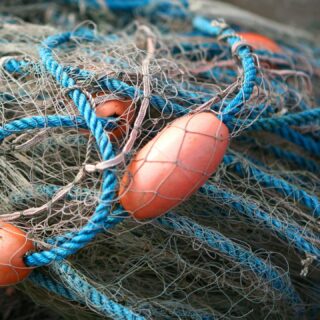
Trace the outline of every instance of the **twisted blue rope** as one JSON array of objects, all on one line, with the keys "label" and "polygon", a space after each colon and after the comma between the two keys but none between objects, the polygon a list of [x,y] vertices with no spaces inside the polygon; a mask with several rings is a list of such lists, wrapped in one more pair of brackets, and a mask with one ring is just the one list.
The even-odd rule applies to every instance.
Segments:
[{"label": "twisted blue rope", "polygon": [[296,307],[302,302],[299,296],[295,291],[289,279],[284,279],[284,276],[282,275],[275,269],[249,251],[240,246],[216,231],[206,228],[187,218],[170,213],[163,217],[157,219],[158,222],[163,225],[181,233],[195,238],[209,246],[215,250],[225,255],[232,260],[238,262],[242,267],[247,268],[256,274],[260,278],[267,282],[272,288],[282,293],[287,299],[291,303]]},{"label": "twisted blue rope", "polygon": [[[225,255],[234,261],[238,262],[242,266],[249,269],[264,280],[274,289],[282,293],[301,316],[304,308],[298,304],[301,304],[301,299],[292,286],[289,279],[285,279],[278,271],[257,257],[251,252],[236,244],[217,232],[203,227],[188,218],[181,217],[171,213],[156,220],[162,225],[170,228],[189,236],[193,236],[198,240]],[[78,297],[79,292],[87,297],[91,294],[88,290],[88,282],[84,286],[79,282],[83,279],[79,279],[75,271],[70,269],[71,267],[67,264],[56,263],[52,266],[58,274],[65,276],[66,271],[68,275],[68,281],[65,287],[53,281],[36,270],[31,274],[31,280],[42,287],[47,289],[52,292],[74,301],[87,302],[87,299],[83,300]],[[101,302],[107,299],[101,292],[95,297],[93,306],[100,312],[106,308],[105,304]],[[97,299],[102,299],[99,303]],[[110,227],[107,224],[105,228]],[[102,303],[104,308],[101,307]]]},{"label": "twisted blue rope", "polygon": [[[52,50],[60,45],[69,41],[72,33],[66,33],[58,35],[50,36],[43,42],[40,48],[40,56],[43,63],[48,72],[53,75],[57,82],[64,88],[70,89],[68,94],[83,117],[95,138],[103,160],[108,160],[114,156],[111,143],[108,136],[104,134],[103,125],[101,121],[97,118],[85,94],[78,89],[73,89],[76,83],[53,57]],[[100,201],[94,213],[91,218],[83,228],[76,233],[72,239],[67,239],[63,242],[49,250],[45,250],[41,252],[36,252],[26,257],[25,261],[28,266],[40,266],[48,264],[53,261],[58,260],[62,260],[74,253],[83,247],[93,239],[103,226],[111,210],[111,206],[114,196],[117,182],[116,177],[112,171],[104,171],[102,179],[102,193],[100,197]],[[85,38],[90,38],[90,34],[84,34]]]},{"label": "twisted blue rope", "polygon": [[60,278],[66,287],[70,287],[80,299],[88,305],[94,307],[98,311],[114,319],[119,320],[141,320],[145,319],[145,318],[132,312],[132,311],[109,299],[106,295],[99,291],[93,286],[89,283],[77,272],[67,263],[56,262],[52,264],[51,268]]},{"label": "twisted blue rope", "polygon": [[[266,126],[268,127],[259,126],[254,129],[258,130],[262,130],[270,132],[280,136],[284,139],[304,149],[314,156],[320,157],[320,142],[315,141],[315,140],[310,137],[303,135],[296,131],[285,125],[280,125],[282,126]],[[250,127],[249,130],[250,132]]]},{"label": "twisted blue rope", "polygon": [[[302,112],[270,118],[261,118],[254,122],[246,120],[233,119],[228,125],[231,128],[236,128],[249,125],[245,130],[249,131],[263,130],[268,131],[275,131],[282,126],[302,126],[312,123],[316,124],[320,122],[320,108],[310,109],[309,108]],[[102,87],[111,91],[116,91],[133,98],[138,94],[143,94],[139,90],[117,79],[107,77],[99,80]],[[151,95],[151,104],[164,113],[171,113],[184,114],[189,111],[176,103],[164,100],[161,96]],[[194,92],[184,90],[178,87],[178,97],[191,104],[196,104],[205,103],[210,97],[205,95],[204,96]],[[12,73],[20,71],[21,72],[28,66],[27,62],[10,59],[4,64],[4,67],[7,71]],[[93,73],[79,68],[67,67],[66,70],[82,79],[87,79],[92,77]],[[256,118],[260,111],[251,113],[250,118]],[[262,105],[254,109],[263,110],[267,108],[263,105]],[[224,121],[227,122],[233,118],[225,118]],[[214,106],[215,110],[219,108],[219,106]],[[302,141],[301,136],[299,141]]]},{"label": "twisted blue rope", "polygon": [[[280,147],[269,144],[262,144],[257,142],[254,138],[243,136],[237,138],[238,142],[240,140],[247,145],[249,144],[256,148],[261,148],[266,151],[268,155],[271,153],[281,161],[288,162],[292,164],[297,166],[298,168],[302,168],[316,174],[320,172],[320,165],[316,162],[311,159],[302,156],[296,153],[291,151],[285,150]],[[262,167],[266,165],[261,163],[257,164]]]},{"label": "twisted blue rope", "polygon": [[[38,197],[42,197],[47,199],[51,199],[55,193],[59,191],[63,187],[59,186],[50,184],[34,184],[31,188],[29,187],[23,189],[18,192],[12,192],[9,196],[10,202],[18,206],[26,204],[29,201]],[[80,201],[84,201],[88,198],[94,197],[95,193],[91,189],[85,188],[80,189],[80,188],[73,187],[70,191],[66,196],[66,200],[71,200],[76,199]]]},{"label": "twisted blue rope", "polygon": [[[283,222],[276,218],[271,216],[262,210],[254,203],[245,201],[243,198],[230,192],[228,192],[213,185],[206,184],[200,188],[200,193],[215,200],[217,199],[222,200],[224,204],[236,210],[240,214],[245,216],[270,230],[279,237],[287,242],[292,244],[297,251],[303,254],[309,254],[315,256],[320,263],[320,249],[303,237],[303,232],[298,228],[287,223]],[[315,235],[313,238],[316,239]]]},{"label": "twisted blue rope", "polygon": [[76,295],[71,289],[67,288],[60,283],[54,280],[50,277],[42,273],[39,269],[35,269],[29,276],[28,279],[36,285],[40,287],[49,291],[50,292],[69,300],[76,301],[78,302],[79,298]]},{"label": "twisted blue rope", "polygon": [[[270,266],[250,252],[241,247],[217,232],[210,230],[199,225],[189,219],[172,214],[169,214],[165,216],[158,218],[158,222],[177,231],[193,236],[214,249],[226,255],[235,261],[239,262],[243,266],[248,268],[269,283],[271,287],[283,293],[286,297],[294,306],[299,314],[304,311],[299,305],[301,301],[299,297],[292,287],[289,280],[285,281],[279,273]],[[47,196],[50,197],[60,188],[58,186],[47,188],[44,187],[39,189],[42,192]],[[65,241],[64,237],[73,237],[73,233],[65,236],[54,238],[51,243],[56,242]],[[69,194],[71,198],[77,198],[84,192],[73,192]],[[114,216],[116,222],[117,215],[123,215],[123,210],[119,207],[118,212]],[[105,222],[104,228],[106,229],[110,228],[110,219]],[[68,283],[74,289],[75,282]],[[57,288],[49,289],[53,292],[57,292]],[[70,290],[63,287],[60,291]],[[49,281],[46,278],[44,282]],[[70,298],[70,294],[66,297]],[[50,285],[46,284],[47,288]]]},{"label": "twisted blue rope", "polygon": [[[68,300],[80,303],[87,306],[87,299],[84,299],[78,295],[74,288],[69,288],[54,280],[49,276],[44,274],[36,268],[28,278],[33,284],[46,290],[56,295],[64,298]],[[90,307],[94,307],[98,312],[102,313],[108,317],[113,316],[113,319],[126,319],[130,320],[145,319],[144,317],[138,316],[129,309],[122,306],[116,303],[111,301],[111,305],[118,305],[119,309],[126,310],[126,316],[130,315],[129,318],[123,318],[120,312],[116,315],[112,313],[109,306],[110,304],[110,299],[100,292],[98,292],[98,299],[101,294],[101,299],[99,303],[90,304]],[[205,314],[197,312],[185,310],[175,310],[175,314],[190,319],[212,320],[216,319],[213,315]],[[151,309],[149,305],[144,306],[142,305],[141,309]],[[107,299],[108,304],[104,303]],[[94,302],[98,301],[94,298]]]},{"label": "twisted blue rope", "polygon": [[320,165],[316,162],[310,159],[301,156],[293,152],[285,150],[279,147],[271,145],[266,148],[268,152],[272,152],[277,158],[291,162],[297,165],[297,167],[303,168],[303,170],[307,170],[313,173],[318,174],[319,174],[320,170]]},{"label": "twisted blue rope", "polygon": [[[121,81],[117,79],[107,76],[102,78],[98,82],[100,87],[105,90],[112,92],[117,92],[122,95],[127,96],[134,99],[138,96],[143,96],[143,91],[140,90]],[[150,95],[150,104],[154,107],[161,112],[165,114],[173,114],[181,115],[186,114],[188,110],[180,105],[171,101],[165,99],[160,96],[156,95]],[[85,70],[79,68],[65,67],[64,72],[72,74],[75,79],[88,79],[92,77],[95,73]],[[20,71],[23,72],[25,71],[21,68],[27,68],[28,64],[21,61],[11,59],[6,61],[4,67],[8,72],[12,73]],[[68,32],[55,36],[59,39],[59,36],[69,39],[67,41],[71,40],[71,39],[74,34]],[[83,38],[84,40],[91,41],[97,38],[93,34],[89,34],[88,38],[88,33],[87,31]],[[206,101],[200,99],[198,103],[202,103]],[[75,34],[79,36],[79,33]]]},{"label": "twisted blue rope", "polygon": [[14,59],[7,59],[3,65],[4,68],[7,72],[12,73],[20,73],[20,74],[24,73],[25,69],[29,67],[30,65],[30,63],[22,60],[22,61]]},{"label": "twisted blue rope", "polygon": [[[251,121],[249,127],[245,130],[249,131],[256,131],[260,130],[271,131],[275,130],[280,127],[285,126],[285,127],[290,126],[295,126],[297,127],[309,124],[320,124],[320,108],[311,109],[307,110],[297,113],[285,115],[277,117],[267,118],[261,118],[251,124]],[[237,126],[241,126],[246,124],[246,121],[237,120],[235,124]]]},{"label": "twisted blue rope", "polygon": [[59,283],[47,276],[43,274],[38,270],[36,270],[31,274],[29,278],[33,283],[57,295],[76,302],[92,307],[97,311],[104,315],[117,320],[143,320],[145,318],[133,312],[129,309],[111,300],[103,293],[96,289],[89,283],[67,263],[60,262],[56,262],[51,265],[51,269],[59,276],[63,284]]},{"label": "twisted blue rope", "polygon": [[[36,184],[30,189],[24,190],[24,192],[17,193],[13,193],[11,197],[15,204],[23,204],[26,200],[33,199],[37,196],[43,197],[51,199],[57,192],[61,190],[61,186],[49,184]],[[100,233],[115,226],[124,220],[129,215],[121,208],[115,208],[105,221],[99,230],[96,231]],[[91,198],[95,196],[95,192],[90,189],[76,187],[74,186],[66,195],[67,200],[75,200],[82,201],[87,198]],[[47,239],[46,238],[46,242],[56,246],[63,244],[66,240],[71,239],[77,235],[77,231],[73,231],[62,235]]]},{"label": "twisted blue rope", "polygon": [[[226,255],[235,261],[239,262],[243,266],[248,268],[260,277],[261,277],[277,290],[282,292],[287,296],[288,300],[295,304],[301,302],[299,297],[288,281],[284,281],[282,276],[275,270],[253,254],[242,247],[236,244],[216,231],[211,230],[199,225],[195,222],[189,219],[169,212],[168,214],[157,219],[157,222],[165,226],[188,235],[193,236],[214,249]],[[105,222],[104,229],[108,230],[111,226],[111,222],[114,225],[123,219],[125,215],[123,209],[119,208],[113,213],[114,221],[109,219]],[[61,187],[52,185],[48,186],[41,186],[37,187],[37,191],[48,197],[52,197]],[[71,190],[68,195],[72,199],[77,199],[79,200],[86,190],[81,189],[77,192]],[[61,237],[56,237],[50,241],[50,243],[64,241],[64,237],[73,237],[72,233]]]},{"label": "twisted blue rope", "polygon": [[[256,67],[250,49],[246,46],[240,46],[237,50],[237,54],[243,66],[244,76],[242,87],[234,99],[227,103],[223,111],[224,117],[224,121],[227,122],[231,115],[233,115],[239,112],[240,108],[250,97],[252,93],[254,85],[256,84]],[[230,47],[240,43],[240,38],[236,36],[233,30],[229,28],[225,29],[218,27],[212,27],[208,21],[202,18],[196,18],[194,21],[194,25],[203,31],[215,36],[227,36],[226,41]],[[119,92],[132,98],[136,97],[137,94],[142,95],[141,91],[125,83],[113,78],[107,77],[100,79],[100,84],[102,88],[114,92]],[[187,113],[188,110],[176,103],[173,103],[164,99],[160,96],[152,95],[150,98],[150,103],[160,111],[167,114],[176,113],[174,114],[181,115]],[[89,30],[85,30],[83,36],[80,31],[75,34],[68,32],[52,37],[56,37],[55,41],[60,42],[59,38],[63,38],[68,39],[62,42],[69,41],[72,36],[83,37],[83,39],[90,41],[96,40],[101,38],[94,35]],[[198,103],[203,103],[207,101],[209,97],[198,95],[180,90],[179,94],[181,98],[191,100],[195,97],[199,99]],[[5,67],[8,71],[17,70],[21,68],[18,62],[10,60],[6,62]],[[76,69],[72,71],[80,76],[89,77],[91,73],[87,71],[75,68]]]},{"label": "twisted blue rope", "polygon": [[[83,241],[90,241],[90,237],[97,233],[102,231],[101,225],[103,224],[104,228],[107,221],[108,223],[110,217],[106,217],[102,220],[102,209],[99,213],[98,207],[94,215],[97,215],[96,220],[92,219],[88,224],[92,223],[85,232],[85,228],[79,232],[72,233],[71,235],[63,236],[57,241],[56,245],[61,246],[60,251],[49,251],[55,254],[53,256],[49,254],[41,256],[31,255],[28,259],[31,257],[42,264],[49,259],[60,259],[74,252],[83,246]],[[240,47],[238,50],[239,57],[244,59],[243,66],[245,71],[244,76],[244,84],[242,89],[226,108],[224,110],[224,114],[233,115],[238,113],[243,103],[249,99],[252,92],[254,79],[250,64],[253,60],[250,62],[248,57],[251,53],[245,48]],[[120,316],[124,319],[130,319],[125,317],[126,315],[123,311],[121,306],[114,306],[112,301],[110,306],[110,301],[104,302],[105,297],[100,295],[94,291],[91,292],[87,284],[83,284],[81,277],[78,281],[77,278],[78,274],[74,274],[70,276],[68,271],[69,282],[74,285],[75,283],[81,285],[80,294],[85,297],[88,293],[93,304],[98,306],[98,308],[107,308],[107,312]],[[88,103],[84,94],[79,90],[71,90],[70,95],[79,109],[81,114],[84,114],[84,116],[87,126],[93,131],[98,142],[102,135],[97,127],[102,126],[102,122],[98,119],[94,119],[94,114],[90,114]],[[68,80],[73,80],[64,69],[59,69],[60,65],[53,63],[56,60],[46,57],[42,59],[45,63],[49,63],[46,67],[64,87],[65,82],[66,83],[65,88],[71,88],[76,83]],[[109,172],[104,175],[105,180],[109,179],[110,185],[103,183],[103,190],[102,199],[109,203],[112,198],[112,188],[115,187],[114,177]],[[215,246],[214,240],[217,240],[212,235],[205,232],[202,227],[197,225],[196,232],[196,236],[200,239],[213,247]],[[169,112],[176,111],[175,106],[170,103],[165,102],[165,105],[161,105],[164,100],[159,97],[152,98],[152,103],[155,105],[161,106],[160,111],[164,110]],[[104,159],[108,159],[113,156],[111,148],[108,149],[109,142],[107,138],[104,143],[99,144],[99,149],[102,154]],[[220,247],[219,250],[225,254],[230,248],[230,242],[227,247]],[[109,83],[110,79],[103,80],[106,81],[108,86],[116,88],[119,83]],[[62,267],[57,264],[54,264],[64,275],[69,269],[61,269]],[[237,40],[232,41],[234,37],[228,37],[228,41],[232,45],[236,44]],[[229,35],[231,31],[223,30],[218,33],[224,35]],[[271,285],[276,289],[279,284],[279,288],[283,289],[278,282],[274,284],[272,281]],[[186,98],[188,96],[188,92],[185,93],[181,90],[182,98]],[[125,89],[130,91],[132,95],[136,94],[136,91],[132,91],[129,87]],[[17,126],[18,130],[23,130],[23,121],[20,123],[21,127]],[[286,119],[288,126],[291,120],[293,119]],[[9,130],[5,130],[3,134],[8,134]],[[182,107],[179,112],[186,112]],[[285,293],[289,296],[292,294],[289,291]],[[73,238],[78,238],[78,241],[73,241]],[[126,85],[120,82],[120,86],[124,86]],[[104,200],[104,192],[108,192],[107,193]],[[34,125],[39,126],[36,120]],[[236,255],[235,251],[233,249],[232,254]],[[95,3],[95,1],[91,1],[87,0],[88,2]],[[110,208],[106,203],[105,208]],[[266,276],[271,276],[267,271]],[[260,270],[258,265],[256,267],[258,271]],[[294,121],[298,121],[296,116]],[[100,229],[96,226],[100,224]],[[303,120],[308,122],[307,118]],[[276,132],[273,128],[271,131]],[[104,190],[109,187],[108,191]],[[177,105],[177,109],[179,109],[179,105]],[[62,126],[70,126],[65,124]],[[240,259],[240,254],[237,258]]]},{"label": "twisted blue rope", "polygon": [[[105,221],[103,225],[100,229],[97,230],[97,233],[101,233],[105,231],[114,227],[125,219],[128,215],[122,208],[118,208],[112,212]],[[50,244],[55,246],[59,246],[65,242],[70,239],[72,239],[77,235],[77,231],[73,231],[75,232],[69,232],[64,235],[53,237],[55,238],[50,238],[45,241]]]},{"label": "twisted blue rope", "polygon": [[[28,117],[12,121],[6,124],[2,127],[0,127],[0,142],[4,139],[14,134],[21,133],[30,130],[48,128],[71,127],[71,128],[76,127],[87,129],[88,125],[82,116],[47,115],[49,116],[38,116]],[[108,119],[99,119],[103,125],[104,129],[110,130],[114,128],[114,123]]]},{"label": "twisted blue rope", "polygon": [[[226,115],[230,116],[239,113],[240,109],[246,101],[250,99],[253,89],[256,84],[257,78],[256,73],[257,73],[255,64],[254,59],[249,47],[246,45],[240,45],[233,54],[237,54],[237,55],[240,60],[243,70],[243,81],[241,87],[241,89],[222,111],[221,117],[226,117]],[[228,45],[232,48],[241,43],[241,40],[232,29],[228,27],[224,28],[218,25],[214,25],[204,18],[200,17],[196,17],[193,21],[193,26],[198,30],[208,35],[217,37],[218,36],[225,40]]]},{"label": "twisted blue rope", "polygon": [[84,6],[91,9],[96,10],[106,9],[118,11],[116,10],[131,10],[147,6],[150,2],[150,0],[100,0],[102,1],[96,0],[61,0],[62,3],[72,4]]},{"label": "twisted blue rope", "polygon": [[[68,32],[51,36],[43,42],[40,48],[40,56],[43,63],[48,72],[53,75],[58,83],[64,88],[70,89],[68,95],[73,101],[95,137],[103,160],[107,160],[113,157],[112,147],[108,137],[104,135],[102,123],[97,118],[89,103],[85,94],[78,89],[73,89],[76,84],[74,79],[70,77],[63,67],[55,60],[52,54],[52,50],[60,45],[70,41],[72,33]],[[55,260],[61,260],[74,253],[91,241],[101,228],[108,215],[116,186],[116,176],[110,171],[105,171],[103,175],[102,190],[101,201],[92,217],[79,233],[71,239],[59,244],[59,246],[45,251],[34,253],[26,258],[27,265],[32,266],[39,266],[50,263]],[[252,74],[248,77],[245,76],[244,85],[244,90],[250,95],[254,86],[251,82],[255,75],[255,67],[251,56],[248,51],[247,46],[241,50],[239,48],[239,54],[244,61],[244,67],[245,73]],[[92,40],[93,36],[91,32],[79,30],[77,36],[82,36],[87,40]],[[228,40],[231,45],[240,39],[239,38]],[[113,92],[118,88],[112,88]],[[246,64],[250,65],[247,68]]]},{"label": "twisted blue rope", "polygon": [[232,165],[231,167],[242,177],[252,179],[260,183],[265,187],[273,189],[280,194],[289,197],[310,209],[312,213],[315,218],[320,218],[320,204],[319,199],[315,196],[310,195],[305,191],[299,189],[293,185],[291,185],[281,178],[277,178],[259,169],[248,164],[244,165],[238,157],[229,154],[224,157],[223,162],[227,165]]}]

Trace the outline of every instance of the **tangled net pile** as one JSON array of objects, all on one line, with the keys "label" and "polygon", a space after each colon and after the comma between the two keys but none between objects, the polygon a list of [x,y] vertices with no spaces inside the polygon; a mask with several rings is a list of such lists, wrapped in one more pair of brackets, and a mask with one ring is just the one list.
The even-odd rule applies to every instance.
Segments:
[{"label": "tangled net pile", "polygon": [[[258,31],[233,19],[229,25],[211,12],[191,12],[186,1],[106,1],[106,7],[99,7],[101,1],[38,1],[10,1],[1,17],[0,39],[1,43],[0,172],[0,219],[18,225],[36,245],[36,250],[25,257],[26,264],[35,268],[28,279],[18,286],[39,303],[47,305],[68,319],[211,319],[316,319],[320,312],[319,170],[320,144],[319,128],[320,120],[320,50],[312,41],[282,34],[271,28],[263,29],[282,49],[278,52],[252,48],[237,32]],[[120,180],[134,154],[169,123],[186,114],[210,109],[230,130],[230,145],[218,170],[195,194],[165,215],[152,220],[136,220],[120,206],[117,192]],[[124,123],[116,117],[98,118],[94,109],[102,101],[127,100],[135,121]],[[112,132],[120,123],[123,133],[115,137]]]}]

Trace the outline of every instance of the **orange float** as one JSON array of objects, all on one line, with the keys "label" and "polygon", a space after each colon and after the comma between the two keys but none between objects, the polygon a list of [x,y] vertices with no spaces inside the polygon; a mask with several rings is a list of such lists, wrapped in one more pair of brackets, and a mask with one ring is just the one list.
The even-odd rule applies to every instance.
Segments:
[{"label": "orange float", "polygon": [[[133,107],[130,108],[132,101],[130,100],[119,100],[113,99],[115,100],[110,100],[103,102],[96,107],[96,116],[101,118],[112,117],[119,117],[119,122],[117,128],[116,128],[110,132],[112,133],[111,137],[118,139],[122,137],[128,130],[128,125],[133,122],[135,112]],[[88,134],[90,131],[82,129],[78,131],[84,134]]]},{"label": "orange float", "polygon": [[229,130],[214,114],[207,112],[202,112],[197,114],[187,115],[176,120],[171,123],[137,153],[129,165],[121,181],[119,193],[121,205],[137,219],[154,218],[162,215],[189,197],[201,187],[217,169],[226,151],[229,141]]},{"label": "orange float", "polygon": [[282,51],[281,47],[274,41],[267,37],[263,35],[257,33],[251,32],[239,32],[238,35],[240,36],[250,45],[256,50],[268,50],[275,53],[281,53]]},{"label": "orange float", "polygon": [[24,264],[24,257],[27,252],[34,250],[34,246],[32,241],[28,240],[26,235],[23,231],[16,227],[11,224],[0,221],[0,286],[8,286],[13,285],[21,281],[27,277],[33,269],[28,267]]}]

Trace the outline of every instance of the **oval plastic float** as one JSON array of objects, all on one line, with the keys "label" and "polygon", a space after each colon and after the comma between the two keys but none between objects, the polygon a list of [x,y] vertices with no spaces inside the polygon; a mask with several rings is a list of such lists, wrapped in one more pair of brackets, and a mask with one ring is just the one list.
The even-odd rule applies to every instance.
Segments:
[{"label": "oval plastic float", "polygon": [[207,112],[184,116],[172,122],[136,154],[129,165],[120,185],[119,195],[121,205],[137,219],[154,218],[162,215],[189,197],[199,189],[216,170],[224,155],[229,141],[229,130],[214,114]]},{"label": "oval plastic float", "polygon": [[28,240],[26,235],[23,231],[9,223],[5,223],[0,221],[0,286],[8,286],[13,285],[21,281],[27,277],[33,269],[26,266],[23,259],[26,253],[35,249],[34,248],[32,241]]},{"label": "oval plastic float", "polygon": [[256,50],[267,50],[276,53],[281,53],[282,51],[281,47],[274,41],[271,39],[263,35],[257,33],[249,32],[239,32],[238,35],[240,36],[250,45]]}]

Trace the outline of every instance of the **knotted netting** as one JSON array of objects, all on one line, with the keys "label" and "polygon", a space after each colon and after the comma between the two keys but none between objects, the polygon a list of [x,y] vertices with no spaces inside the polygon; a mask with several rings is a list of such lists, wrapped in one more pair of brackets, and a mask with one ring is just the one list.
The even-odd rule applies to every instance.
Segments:
[{"label": "knotted netting", "polygon": [[[67,319],[304,319],[316,319],[319,314],[320,283],[319,202],[320,110],[319,105],[320,49],[305,32],[292,33],[281,27],[255,24],[248,16],[246,23],[236,14],[217,15],[198,2],[192,11],[184,1],[88,1],[9,1],[2,9],[0,34],[1,48],[0,86],[1,90],[0,125],[0,220],[20,227],[35,244],[35,250],[25,255],[24,263],[34,271],[19,287],[39,304],[49,307]],[[178,119],[206,111],[214,115],[229,129],[229,146],[216,172],[193,194],[176,200],[180,204],[156,219],[138,219],[123,208],[118,190],[131,162],[140,150]],[[263,32],[273,40],[277,49],[257,48],[245,38],[244,32]],[[104,116],[98,113],[99,106],[111,101],[125,102],[125,111]],[[172,161],[166,160],[173,155],[177,167],[183,168],[174,150],[159,162],[162,168]],[[152,194],[155,198],[167,192],[159,184]],[[182,140],[188,135],[186,128]]]}]

